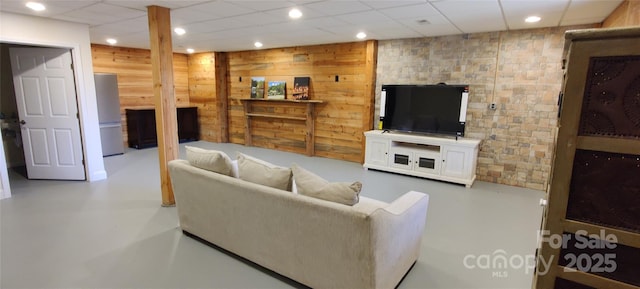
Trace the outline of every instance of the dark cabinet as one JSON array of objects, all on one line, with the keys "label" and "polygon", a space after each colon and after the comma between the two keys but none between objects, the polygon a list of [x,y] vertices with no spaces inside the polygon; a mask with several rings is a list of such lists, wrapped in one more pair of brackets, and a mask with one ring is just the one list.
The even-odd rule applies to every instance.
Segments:
[{"label": "dark cabinet", "polygon": [[[157,146],[157,136],[155,116],[155,109],[126,109],[127,128],[128,136],[128,145],[129,147],[138,149]],[[182,107],[177,109],[177,125],[179,142],[195,141],[199,139],[199,131],[197,111],[197,107]]]},{"label": "dark cabinet", "polygon": [[182,108],[177,108],[177,114],[178,136],[180,142],[195,141],[199,139],[199,131],[198,120],[197,107],[186,107]]}]

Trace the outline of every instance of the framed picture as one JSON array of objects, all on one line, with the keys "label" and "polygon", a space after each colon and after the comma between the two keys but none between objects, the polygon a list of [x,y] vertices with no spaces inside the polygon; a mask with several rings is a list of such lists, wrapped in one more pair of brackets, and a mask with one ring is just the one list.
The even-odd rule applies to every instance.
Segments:
[{"label": "framed picture", "polygon": [[264,98],[265,81],[265,77],[252,77],[251,80],[251,98]]},{"label": "framed picture", "polygon": [[284,81],[270,81],[268,83],[267,98],[270,99],[285,99],[286,86],[286,82]]},{"label": "framed picture", "polygon": [[306,100],[310,98],[309,93],[309,89],[310,77],[296,77],[294,78],[293,99],[298,100]]}]

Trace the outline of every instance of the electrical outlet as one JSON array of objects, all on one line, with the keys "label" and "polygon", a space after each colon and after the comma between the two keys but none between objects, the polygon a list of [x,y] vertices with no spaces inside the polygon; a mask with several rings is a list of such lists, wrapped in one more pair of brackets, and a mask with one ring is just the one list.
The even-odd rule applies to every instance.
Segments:
[{"label": "electrical outlet", "polygon": [[497,107],[496,103],[491,103],[489,106],[490,109],[492,110],[496,110],[497,108]]}]

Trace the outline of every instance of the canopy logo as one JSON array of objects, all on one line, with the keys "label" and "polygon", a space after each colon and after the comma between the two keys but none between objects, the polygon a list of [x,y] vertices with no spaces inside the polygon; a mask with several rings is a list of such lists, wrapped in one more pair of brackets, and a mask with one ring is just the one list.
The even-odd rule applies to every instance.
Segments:
[{"label": "canopy logo", "polygon": [[[579,271],[593,273],[613,272],[617,269],[616,254],[606,252],[611,251],[617,247],[617,237],[613,234],[605,234],[605,230],[600,230],[599,234],[590,234],[582,229],[573,234],[551,234],[547,230],[538,232],[539,242],[548,244],[552,249],[572,249],[562,255],[562,259],[558,258],[558,263],[564,267],[566,272],[572,272]],[[492,270],[492,277],[501,278],[508,278],[508,270],[524,270],[525,275],[537,271],[537,275],[546,275],[549,271],[556,256],[552,255],[545,259],[544,256],[509,254],[504,250],[498,249],[492,253],[479,255],[469,254],[463,258],[463,265],[468,269]]]}]

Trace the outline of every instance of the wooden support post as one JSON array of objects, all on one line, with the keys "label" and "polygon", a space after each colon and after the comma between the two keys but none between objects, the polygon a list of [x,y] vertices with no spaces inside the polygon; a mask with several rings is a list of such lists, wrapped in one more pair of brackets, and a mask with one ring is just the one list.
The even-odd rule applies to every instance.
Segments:
[{"label": "wooden support post", "polygon": [[229,142],[228,115],[228,58],[226,52],[215,52],[215,82],[216,100],[217,120],[219,125],[218,138],[218,142],[225,143]]},{"label": "wooden support post", "polygon": [[160,171],[162,199],[162,206],[171,206],[175,205],[175,201],[171,185],[167,164],[178,157],[178,140],[177,127],[176,104],[174,93],[173,66],[173,58],[170,17],[170,11],[168,8],[156,6],[147,6],[149,26],[151,55],[154,100]]},{"label": "wooden support post", "polygon": [[[365,95],[362,116],[363,119],[362,128],[365,132],[373,129],[374,118],[376,78],[377,62],[377,51],[378,45],[377,40],[369,40],[366,42],[365,61],[365,68],[364,91]],[[364,159],[366,143],[366,139],[361,135],[362,139],[361,150],[361,163],[364,163]]]}]

